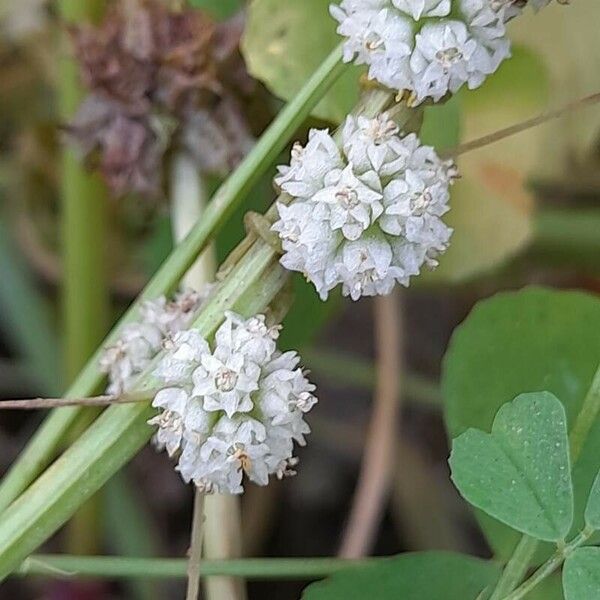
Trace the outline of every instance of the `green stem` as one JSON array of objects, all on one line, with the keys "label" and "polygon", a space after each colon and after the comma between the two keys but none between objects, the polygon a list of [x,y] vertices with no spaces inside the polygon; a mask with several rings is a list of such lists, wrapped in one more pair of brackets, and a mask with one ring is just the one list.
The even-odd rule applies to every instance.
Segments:
[{"label": "green stem", "polygon": [[584,530],[570,543],[558,551],[545,563],[526,581],[512,593],[503,597],[503,600],[520,600],[528,594],[540,583],[558,569],[569,555],[591,537],[593,531]]},{"label": "green stem", "polygon": [[[329,55],[292,101],[283,109],[241,164],[215,194],[204,215],[181,244],[177,246],[148,284],[138,299],[108,336],[103,346],[113,343],[118,337],[120,326],[134,319],[140,302],[146,299],[153,299],[172,290],[234,209],[241,203],[250,189],[267,170],[285,146],[295,131],[342,73],[346,67],[341,62],[341,45]],[[0,484],[0,512],[9,506],[49,462],[71,428],[81,416],[81,410],[76,407],[52,412],[30,441],[28,445]],[[66,394],[80,397],[92,395],[103,379],[97,365],[101,352],[101,349],[90,359]]]},{"label": "green stem", "polygon": [[533,538],[523,535],[509,561],[506,565],[492,595],[489,600],[500,600],[516,588],[523,579],[527,572],[530,563],[537,548],[538,542]]},{"label": "green stem", "polygon": [[[36,575],[63,578],[101,578],[184,579],[187,575],[187,560],[170,558],[158,559],[101,556],[87,557],[60,555],[35,555],[26,559],[14,573],[23,576]],[[329,558],[278,558],[268,559],[203,560],[200,566],[201,577],[224,576],[241,577],[258,580],[281,579],[315,579],[331,575],[342,570],[370,565],[386,560],[386,558],[375,558],[359,560],[352,560]]]},{"label": "green stem", "polygon": [[63,303],[65,323],[65,357],[67,377],[72,380],[102,340],[108,328],[110,303],[108,290],[105,248],[106,214],[106,196],[100,183],[83,171],[76,158],[68,151],[64,157],[63,172],[63,254],[64,258]]},{"label": "green stem", "polygon": [[[105,246],[105,234],[107,226],[106,201],[106,191],[100,180],[87,172],[73,152],[67,149],[63,156],[62,191],[64,291],[65,339],[66,369],[69,380],[74,377],[105,335],[108,322],[109,308]],[[77,110],[85,92],[80,84],[77,63],[72,57],[72,49],[65,34],[62,41],[63,48],[60,67],[59,100],[61,121],[68,122]],[[73,24],[97,19],[103,10],[104,0],[59,0],[58,5],[59,14],[65,24]]]},{"label": "green stem", "polygon": [[591,386],[587,393],[580,411],[573,427],[570,433],[570,443],[571,459],[573,463],[577,462],[589,433],[597,418],[600,411],[600,366],[594,375]]},{"label": "green stem", "polygon": [[[88,173],[71,149],[66,149],[63,156],[62,175],[63,265],[64,269],[63,288],[63,310],[65,326],[65,365],[68,382],[74,378],[106,334],[109,322],[110,303],[106,261],[107,202],[106,191],[99,178]],[[94,553],[99,539],[100,504],[97,498],[92,498],[75,516],[67,531],[66,547],[73,553]],[[68,42],[68,34],[64,33],[59,89],[60,114],[63,122],[68,122],[76,111],[85,93],[79,81],[78,66]],[[59,13],[64,23],[73,24],[96,19],[102,13],[104,0],[59,0],[58,5]],[[80,432],[97,417],[98,410],[88,411],[79,424]]]}]

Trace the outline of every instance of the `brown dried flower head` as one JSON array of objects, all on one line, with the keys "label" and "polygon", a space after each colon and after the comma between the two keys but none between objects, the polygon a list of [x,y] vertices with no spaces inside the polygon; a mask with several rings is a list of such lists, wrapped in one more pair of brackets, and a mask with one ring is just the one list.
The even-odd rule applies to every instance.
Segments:
[{"label": "brown dried flower head", "polygon": [[97,26],[86,25],[71,30],[83,80],[90,92],[67,129],[68,136],[78,147],[91,165],[99,169],[115,195],[133,192],[159,197],[162,189],[162,164],[165,153],[174,147],[186,149],[195,159],[201,172],[224,175],[243,157],[252,141],[241,103],[242,99],[253,92],[253,81],[247,73],[238,47],[242,28],[239,16],[225,23],[215,23],[201,11],[189,9],[178,11],[171,10],[159,0],[125,0],[111,5],[102,23]]}]

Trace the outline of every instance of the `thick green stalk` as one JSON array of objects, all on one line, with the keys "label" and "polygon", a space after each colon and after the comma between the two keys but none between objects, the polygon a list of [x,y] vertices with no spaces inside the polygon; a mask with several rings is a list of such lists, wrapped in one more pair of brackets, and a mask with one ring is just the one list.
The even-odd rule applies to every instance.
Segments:
[{"label": "thick green stalk", "polygon": [[[87,172],[70,149],[65,149],[63,156],[62,192],[64,291],[65,339],[66,369],[69,380],[74,377],[105,335],[108,322],[109,302],[105,248],[106,216],[106,191],[100,180]],[[64,122],[69,121],[77,110],[85,93],[80,84],[77,63],[72,56],[73,52],[65,34],[62,41],[59,88],[60,119]],[[58,9],[64,25],[96,20],[101,13],[104,4],[104,0],[59,0]]]},{"label": "thick green stalk", "polygon": [[64,268],[63,291],[63,308],[65,328],[64,346],[67,378],[72,380],[105,336],[109,321],[109,298],[105,247],[106,217],[106,195],[100,181],[85,173],[76,158],[68,150],[64,156],[63,171],[63,262]]},{"label": "thick green stalk", "polygon": [[[6,511],[0,523],[0,580],[5,577],[32,552],[70,518],[77,508],[95,492],[137,452],[150,438],[153,430],[145,424],[152,413],[147,403],[110,406],[76,442],[31,485]],[[222,320],[224,310],[233,309],[242,314],[250,315],[264,310],[284,285],[288,274],[274,261],[275,251],[261,241],[254,244],[201,311],[194,324],[207,338],[212,335]],[[151,368],[140,377],[135,392],[152,387]]]},{"label": "thick green stalk", "polygon": [[[344,70],[344,66],[341,62],[341,47],[337,47],[325,60],[297,95],[280,113],[241,164],[215,194],[202,219],[179,246],[174,250],[148,284],[138,299],[108,336],[103,346],[115,342],[121,325],[135,318],[139,304],[142,300],[155,298],[172,290],[234,209],[241,203],[250,189],[268,169],[296,130]],[[31,482],[49,462],[71,428],[82,414],[82,409],[75,407],[53,411],[36,433],[0,485],[0,511],[4,510]],[[82,397],[92,395],[103,380],[97,366],[101,349],[90,359],[68,391],[67,396]]]},{"label": "thick green stalk", "polygon": [[[62,172],[62,225],[64,342],[66,376],[71,382],[105,336],[109,323],[110,303],[106,261],[107,192],[99,178],[88,173],[71,149],[66,148],[63,155]],[[85,93],[80,84],[77,65],[65,31],[60,69],[59,92],[60,115],[63,122],[68,122],[76,111]],[[99,515],[100,507],[97,499],[93,499],[82,508],[70,525],[67,535],[67,548],[74,553],[95,553],[99,535]],[[103,10],[104,0],[59,0],[58,9],[64,25],[96,20]],[[87,411],[87,417],[79,425],[81,432],[93,419],[97,411]]]},{"label": "thick green stalk", "polygon": [[[37,575],[58,578],[105,578],[184,579],[187,575],[187,560],[170,558],[158,559],[98,556],[94,557],[86,557],[62,555],[35,555],[26,559],[14,573],[23,576]],[[222,576],[241,577],[258,580],[279,579],[315,579],[331,575],[345,569],[360,567],[387,560],[385,558],[375,559],[351,560],[331,558],[277,558],[269,559],[203,560],[200,566],[200,572],[203,577]]]}]

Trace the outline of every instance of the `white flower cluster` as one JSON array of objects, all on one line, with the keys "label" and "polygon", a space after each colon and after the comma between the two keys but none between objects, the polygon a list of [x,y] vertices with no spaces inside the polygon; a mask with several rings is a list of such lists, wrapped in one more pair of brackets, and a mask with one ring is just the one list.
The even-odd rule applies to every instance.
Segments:
[{"label": "white flower cluster", "polygon": [[297,461],[293,456],[294,441],[301,445],[305,443],[304,435],[311,432],[303,416],[318,402],[313,394],[314,389],[298,366],[299,358],[295,352],[280,353],[276,348],[277,327],[268,328],[262,315],[245,320],[234,313],[226,313],[226,319],[217,332],[212,349],[197,329],[182,331],[174,336],[155,372],[156,378],[166,386],[156,394],[152,405],[162,411],[149,422],[158,427],[154,441],[171,456],[178,455],[177,469],[187,483],[192,481],[201,489],[207,492],[238,494],[243,492],[242,481],[244,473],[252,481],[260,485],[266,485],[271,474],[280,478],[292,474]]},{"label": "white flower cluster", "polygon": [[194,316],[209,294],[211,286],[206,285],[201,292],[187,290],[177,294],[173,301],[168,301],[163,295],[155,300],[143,302],[140,308],[140,320],[124,325],[120,338],[114,344],[106,348],[100,360],[100,370],[108,374],[109,382],[107,394],[120,394],[131,389],[137,375],[144,371],[162,348],[165,340],[174,334],[189,327]]},{"label": "white flower cluster", "polygon": [[433,148],[422,145],[415,133],[400,138],[398,126],[384,114],[374,119],[349,116],[343,128],[341,152],[327,130],[311,130],[306,147],[294,145],[290,166],[279,167],[280,174],[275,180],[282,190],[294,198],[290,205],[278,204],[279,219],[272,228],[281,237],[284,253],[280,263],[288,269],[301,272],[314,284],[322,299],[326,299],[330,290],[341,283],[343,293],[355,300],[362,296],[389,294],[396,282],[407,286],[411,276],[418,275],[423,264],[432,267],[437,265],[435,258],[447,248],[452,231],[440,219],[449,209],[449,187],[457,173],[452,162],[440,160]]},{"label": "white flower cluster", "polygon": [[331,14],[339,22],[338,33],[347,38],[344,47],[344,60],[369,65],[369,77],[393,89],[410,91],[415,105],[429,98],[438,101],[450,92],[454,93],[465,84],[471,89],[480,86],[487,76],[495,72],[502,61],[510,56],[510,43],[506,36],[505,24],[516,4],[515,0],[342,0],[341,5],[331,5]]}]

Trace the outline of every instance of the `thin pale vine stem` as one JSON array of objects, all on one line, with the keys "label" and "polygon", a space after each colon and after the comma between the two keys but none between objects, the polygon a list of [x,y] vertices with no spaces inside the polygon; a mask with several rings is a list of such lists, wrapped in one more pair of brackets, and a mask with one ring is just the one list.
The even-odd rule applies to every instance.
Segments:
[{"label": "thin pale vine stem", "polygon": [[[590,387],[587,393],[575,423],[569,435],[571,463],[575,464],[579,458],[584,444],[591,429],[600,411],[600,365],[595,373]],[[516,588],[528,569],[533,556],[540,544],[537,540],[524,535],[516,547],[498,582],[490,600],[496,600],[502,598]]]},{"label": "thin pale vine stem", "polygon": [[358,558],[369,553],[374,541],[392,479],[393,452],[399,412],[399,395],[401,364],[401,308],[397,291],[390,295],[374,298],[375,334],[377,353],[377,377],[372,416],[358,482],[347,527],[344,534],[339,554],[342,558]]},{"label": "thin pale vine stem", "polygon": [[[188,560],[180,558],[146,558],[118,556],[33,555],[25,559],[14,573],[18,576],[39,576],[64,579],[102,578],[106,579],[125,578],[156,579],[183,579],[187,577]],[[294,580],[313,579],[328,576],[343,570],[371,565],[388,560],[387,558],[372,558],[357,560],[351,560],[331,558],[308,558],[268,558],[225,560],[203,560],[200,565],[200,576],[205,577],[241,577],[257,580],[269,580],[290,579]]]},{"label": "thin pale vine stem", "polygon": [[513,592],[502,597],[502,600],[520,600],[526,596],[545,579],[551,575],[561,566],[568,556],[589,539],[594,532],[586,529],[577,536],[574,540],[558,551],[545,563],[527,580]]},{"label": "thin pale vine stem", "polygon": [[[174,156],[171,167],[170,180],[171,226],[174,240],[176,244],[183,241],[193,228],[195,224],[200,222],[208,206],[208,198],[203,179],[193,159],[186,152],[180,152]],[[182,279],[183,287],[188,287],[199,291],[204,285],[213,281],[216,268],[216,261],[214,248],[211,244],[200,254]]]},{"label": "thin pale vine stem", "polygon": [[600,103],[600,93],[596,93],[569,103],[559,108],[541,114],[532,118],[484,136],[480,138],[440,152],[440,156],[447,158],[453,158],[471,151],[482,148],[512,136],[560,117],[567,113]]},{"label": "thin pale vine stem", "polygon": [[[206,197],[204,185],[193,161],[186,153],[181,152],[175,155],[171,168],[170,178],[171,182],[171,224],[174,240],[178,243],[188,235],[194,223],[201,219],[206,205]],[[205,494],[195,487],[193,502],[193,511],[187,569],[188,576],[186,600],[197,600],[200,592],[200,565],[202,557],[204,530],[204,508]],[[216,268],[213,248],[209,247],[197,259],[182,280],[185,287],[200,291],[204,285],[213,280]]]},{"label": "thin pale vine stem", "polygon": [[153,390],[144,390],[140,392],[125,393],[120,395],[105,395],[83,398],[41,398],[10,400],[4,400],[0,401],[0,410],[30,410],[56,408],[72,406],[89,407],[104,407],[116,404],[126,404],[144,402],[150,400],[153,396]]},{"label": "thin pale vine stem", "polygon": [[[378,297],[374,299],[375,335],[377,353],[376,382],[372,415],[357,485],[347,525],[343,535],[338,555],[345,558],[358,558],[368,553],[372,546],[384,507],[386,495],[390,489],[392,478],[392,465],[395,433],[399,412],[399,399],[401,359],[401,337],[400,308],[398,300],[398,292],[394,291],[388,296]],[[410,129],[409,125],[416,116],[418,123],[420,113],[404,105],[396,105],[390,111],[397,123],[404,129]]]},{"label": "thin pale vine stem", "polygon": [[[230,495],[212,494],[205,497],[205,515],[204,552],[205,560],[219,560],[240,558],[242,545],[242,525],[240,501],[239,497]],[[244,600],[246,596],[246,587],[243,579],[231,577],[212,577],[203,581],[206,600]]]},{"label": "thin pale vine stem", "polygon": [[[146,299],[153,299],[172,290],[210,240],[245,197],[248,191],[264,174],[288,142],[292,135],[346,68],[341,59],[341,44],[327,57],[294,98],[280,113],[261,137],[252,150],[214,196],[201,221],[196,223],[184,241],[177,246],[153,277],[137,300],[105,340],[103,346],[113,344],[118,337],[121,326],[135,318],[140,302]],[[38,430],[0,484],[0,512],[9,506],[50,461],[70,430],[82,415],[80,407],[72,407],[53,412]],[[98,368],[98,362],[101,352],[101,347],[84,367],[66,395],[76,397],[92,395],[101,382],[103,377]]]},{"label": "thin pale vine stem", "polygon": [[[207,496],[196,493],[194,497],[194,504],[201,500],[205,517],[202,537],[191,535],[192,554],[201,557],[201,548],[193,548],[194,543],[203,543],[205,558],[239,558],[241,543],[241,520],[240,509],[237,498],[215,494]],[[174,240],[179,241],[187,235],[194,223],[201,219],[207,203],[206,190],[201,176],[198,172],[192,159],[184,153],[179,153],[174,158],[171,171],[171,218]],[[207,247],[184,277],[183,282],[186,287],[200,290],[204,284],[213,281],[216,268],[214,246]],[[204,581],[207,600],[242,600],[246,597],[243,580],[231,578],[212,578]]]},{"label": "thin pale vine stem", "polygon": [[186,600],[198,600],[200,589],[202,550],[204,530],[204,502],[205,494],[196,487],[194,497],[194,503],[192,525],[191,539],[187,571],[188,580],[186,596]]},{"label": "thin pale vine stem", "polygon": [[[204,502],[205,521],[204,526],[204,560],[228,560],[241,558],[242,532],[241,507],[239,497],[231,495],[212,494],[205,497]],[[217,577],[204,578],[203,584],[206,600],[244,600],[246,596],[246,583],[242,577],[221,576]]]}]

